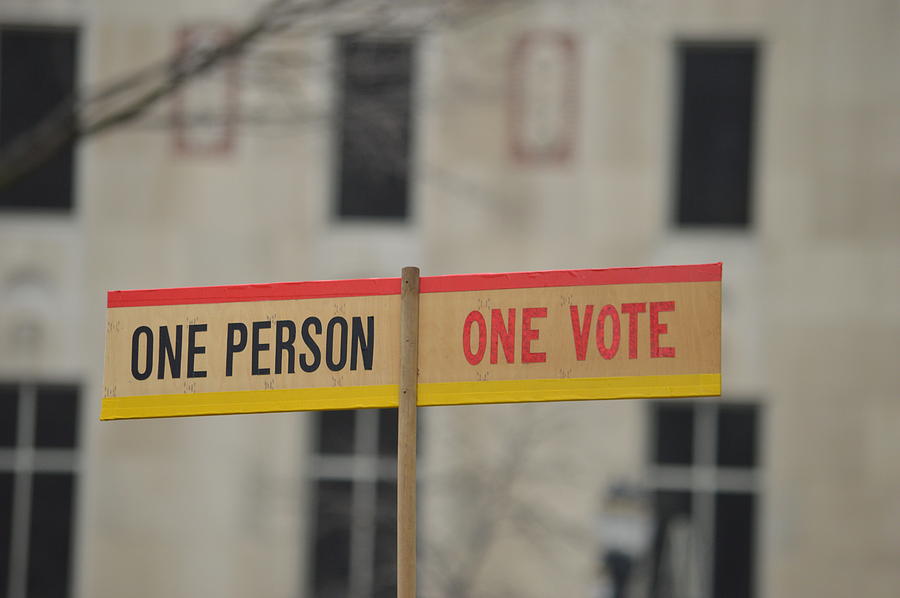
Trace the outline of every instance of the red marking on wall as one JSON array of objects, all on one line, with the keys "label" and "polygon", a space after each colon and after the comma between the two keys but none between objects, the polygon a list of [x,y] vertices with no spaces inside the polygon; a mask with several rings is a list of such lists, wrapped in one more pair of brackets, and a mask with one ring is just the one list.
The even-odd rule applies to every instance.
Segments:
[{"label": "red marking on wall", "polygon": [[[180,154],[218,156],[230,153],[234,146],[235,131],[239,108],[239,69],[236,59],[228,59],[218,66],[212,68],[209,73],[188,82],[173,94],[171,118],[176,151]],[[225,43],[233,33],[228,26],[216,24],[183,26],[176,34],[176,50],[181,57],[206,47],[212,47]]]},{"label": "red marking on wall", "polygon": [[577,123],[579,69],[576,41],[572,33],[560,30],[536,30],[523,33],[514,41],[510,56],[508,130],[511,155],[516,162],[528,165],[557,165],[567,163],[574,153]]}]

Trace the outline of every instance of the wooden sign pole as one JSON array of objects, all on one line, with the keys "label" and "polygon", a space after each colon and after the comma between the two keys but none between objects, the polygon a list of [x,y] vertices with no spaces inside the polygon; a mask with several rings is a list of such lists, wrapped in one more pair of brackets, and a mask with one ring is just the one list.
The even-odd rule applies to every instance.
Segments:
[{"label": "wooden sign pole", "polygon": [[419,269],[415,267],[404,267],[402,271],[400,326],[400,366],[398,418],[397,553],[397,598],[416,598],[416,466],[417,400],[419,309]]}]

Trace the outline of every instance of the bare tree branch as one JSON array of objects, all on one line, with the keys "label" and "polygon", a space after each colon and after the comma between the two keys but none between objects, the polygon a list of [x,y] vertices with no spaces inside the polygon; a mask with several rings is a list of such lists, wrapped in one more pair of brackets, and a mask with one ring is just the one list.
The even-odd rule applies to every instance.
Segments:
[{"label": "bare tree branch", "polygon": [[[19,136],[0,152],[0,188],[6,187],[43,164],[68,144],[79,138],[90,136],[137,118],[149,108],[181,86],[192,77],[207,71],[227,58],[237,55],[263,34],[274,30],[282,22],[281,15],[290,0],[274,0],[262,8],[246,27],[217,47],[201,52],[189,52],[177,55],[164,63],[141,69],[82,98],[74,97],[65,100],[36,126]],[[337,2],[329,0],[321,2],[306,2],[302,5],[308,10],[321,10]]]},{"label": "bare tree branch", "polygon": [[526,491],[530,485],[551,483],[557,489],[571,483],[577,476],[563,474],[559,480],[551,473],[564,468],[557,452],[546,449],[556,439],[566,436],[569,420],[560,411],[523,405],[517,415],[493,431],[497,444],[491,448],[457,442],[458,449],[465,454],[457,465],[446,471],[428,476],[427,484],[444,496],[452,496],[453,500],[466,505],[466,517],[453,523],[453,539],[446,543],[432,539],[427,545],[422,563],[427,579],[429,595],[451,598],[516,595],[494,580],[484,580],[484,571],[490,564],[491,553],[503,538],[513,534],[524,540],[546,561],[563,557],[557,551],[562,545],[577,553],[592,543],[593,535],[560,512],[555,512]]},{"label": "bare tree branch", "polygon": [[0,149],[0,190],[35,170],[70,144],[134,121],[145,114],[162,100],[194,79],[241,55],[262,39],[291,29],[338,30],[376,32],[397,29],[422,29],[439,22],[457,25],[469,21],[473,15],[482,14],[488,6],[492,9],[525,1],[455,0],[432,0],[427,2],[408,0],[272,0],[260,8],[248,23],[227,39],[212,47],[189,48],[165,60],[139,69],[94,91],[66,99],[35,126]]}]

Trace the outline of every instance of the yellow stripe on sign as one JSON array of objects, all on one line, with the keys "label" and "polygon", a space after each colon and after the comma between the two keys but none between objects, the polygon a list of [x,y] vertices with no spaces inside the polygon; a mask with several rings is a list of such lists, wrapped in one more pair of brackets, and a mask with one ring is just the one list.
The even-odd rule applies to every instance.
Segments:
[{"label": "yellow stripe on sign", "polygon": [[103,398],[100,420],[226,414],[242,414],[318,410],[396,407],[398,400],[398,385],[362,386],[263,390],[110,397]]},{"label": "yellow stripe on sign", "polygon": [[[721,374],[695,374],[563,379],[511,380],[444,383],[420,383],[418,388],[419,406],[633,398],[666,398],[719,395],[721,391]],[[100,420],[227,414],[236,414],[345,409],[397,407],[398,385],[373,385],[368,386],[265,390],[111,397],[103,398]]]},{"label": "yellow stripe on sign", "polygon": [[523,402],[634,398],[667,398],[701,396],[718,396],[721,392],[721,374],[692,374],[688,375],[659,375],[593,378],[513,380],[418,384],[419,406]]}]

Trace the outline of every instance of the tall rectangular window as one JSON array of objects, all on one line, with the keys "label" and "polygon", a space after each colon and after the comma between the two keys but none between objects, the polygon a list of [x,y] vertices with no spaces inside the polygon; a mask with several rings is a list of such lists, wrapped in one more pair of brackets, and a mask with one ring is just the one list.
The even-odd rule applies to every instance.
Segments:
[{"label": "tall rectangular window", "polygon": [[337,189],[338,215],[342,218],[368,218],[402,220],[408,216],[410,194],[414,43],[408,39],[389,39],[346,36],[339,39],[340,104],[337,111],[338,145]]},{"label": "tall rectangular window", "polygon": [[12,598],[64,598],[70,595],[74,501],[77,473],[79,395],[76,387],[67,385],[0,384],[0,594]]},{"label": "tall rectangular window", "polygon": [[[73,95],[77,80],[76,68],[78,36],[74,29],[62,28],[16,28],[0,27],[0,147],[5,147],[23,133],[32,129],[64,101]],[[69,143],[48,161],[10,186],[0,189],[0,209],[29,210],[70,210],[73,203],[73,144]]]},{"label": "tall rectangular window", "polygon": [[759,409],[753,404],[667,401],[651,406],[651,438],[649,488],[655,526],[649,584],[651,597],[692,596],[699,598],[752,598],[755,594],[755,553],[758,500],[758,459]]},{"label": "tall rectangular window", "polygon": [[751,220],[751,195],[752,191],[757,53],[756,45],[751,43],[709,44],[688,43],[678,46],[679,88],[680,107],[677,165],[677,221],[679,225],[747,226]]},{"label": "tall rectangular window", "polygon": [[313,465],[314,502],[313,513],[314,540],[311,567],[311,595],[317,598],[342,598],[346,596],[363,596],[375,598],[389,598],[396,595],[396,519],[397,409],[325,411],[318,413],[318,438]]}]

